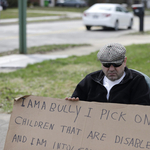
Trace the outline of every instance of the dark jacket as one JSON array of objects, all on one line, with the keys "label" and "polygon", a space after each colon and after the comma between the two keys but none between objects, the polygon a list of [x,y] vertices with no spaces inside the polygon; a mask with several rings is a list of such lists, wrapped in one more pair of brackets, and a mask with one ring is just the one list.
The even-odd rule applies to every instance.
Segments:
[{"label": "dark jacket", "polygon": [[107,92],[106,88],[103,86],[103,82],[104,74],[102,70],[97,71],[89,74],[78,84],[72,96],[73,97],[79,97],[80,100],[88,101],[103,102],[119,103],[128,104],[135,104],[148,105],[150,104],[149,93],[149,88],[147,84],[143,75],[138,72],[131,70],[126,67],[125,70],[126,74],[123,80],[118,84],[112,87],[112,88],[110,91],[109,100],[106,99]]}]

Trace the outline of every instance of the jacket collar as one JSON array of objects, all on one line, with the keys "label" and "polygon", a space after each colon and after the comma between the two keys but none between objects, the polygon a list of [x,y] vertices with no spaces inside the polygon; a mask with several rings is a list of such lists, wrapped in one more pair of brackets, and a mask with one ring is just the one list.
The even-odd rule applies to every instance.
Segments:
[{"label": "jacket collar", "polygon": [[[101,70],[91,73],[91,78],[96,82],[103,84],[103,79],[105,75],[104,74],[102,70]],[[125,83],[132,79],[133,78],[133,74],[132,76],[131,70],[126,67],[125,66],[125,70],[126,74],[124,78],[121,82],[121,84]]]}]

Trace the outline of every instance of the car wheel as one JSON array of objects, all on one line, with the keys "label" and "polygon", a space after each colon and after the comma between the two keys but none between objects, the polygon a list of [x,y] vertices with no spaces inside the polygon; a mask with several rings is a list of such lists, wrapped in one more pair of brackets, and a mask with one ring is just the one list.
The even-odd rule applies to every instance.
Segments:
[{"label": "car wheel", "polygon": [[103,30],[107,30],[111,28],[109,27],[105,27],[104,25]]},{"label": "car wheel", "polygon": [[89,30],[91,29],[91,26],[86,26],[86,29]]},{"label": "car wheel", "polygon": [[131,19],[129,23],[128,29],[132,29],[133,23],[133,19]]},{"label": "car wheel", "polygon": [[116,32],[119,28],[119,21],[117,19],[115,23],[114,29]]}]

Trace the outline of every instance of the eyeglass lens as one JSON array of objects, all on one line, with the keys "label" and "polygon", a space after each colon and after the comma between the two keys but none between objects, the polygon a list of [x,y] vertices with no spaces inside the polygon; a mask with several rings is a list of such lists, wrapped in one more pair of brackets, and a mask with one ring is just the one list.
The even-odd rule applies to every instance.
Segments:
[{"label": "eyeglass lens", "polygon": [[104,63],[103,66],[107,68],[109,68],[112,64],[114,67],[118,67],[122,65],[122,64],[109,63]]}]

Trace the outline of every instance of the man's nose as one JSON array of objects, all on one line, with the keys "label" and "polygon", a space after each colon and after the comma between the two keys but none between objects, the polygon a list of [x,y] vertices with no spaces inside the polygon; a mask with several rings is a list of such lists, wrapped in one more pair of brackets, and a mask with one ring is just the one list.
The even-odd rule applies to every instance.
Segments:
[{"label": "man's nose", "polygon": [[109,68],[109,70],[115,70],[115,68],[112,64]]}]

